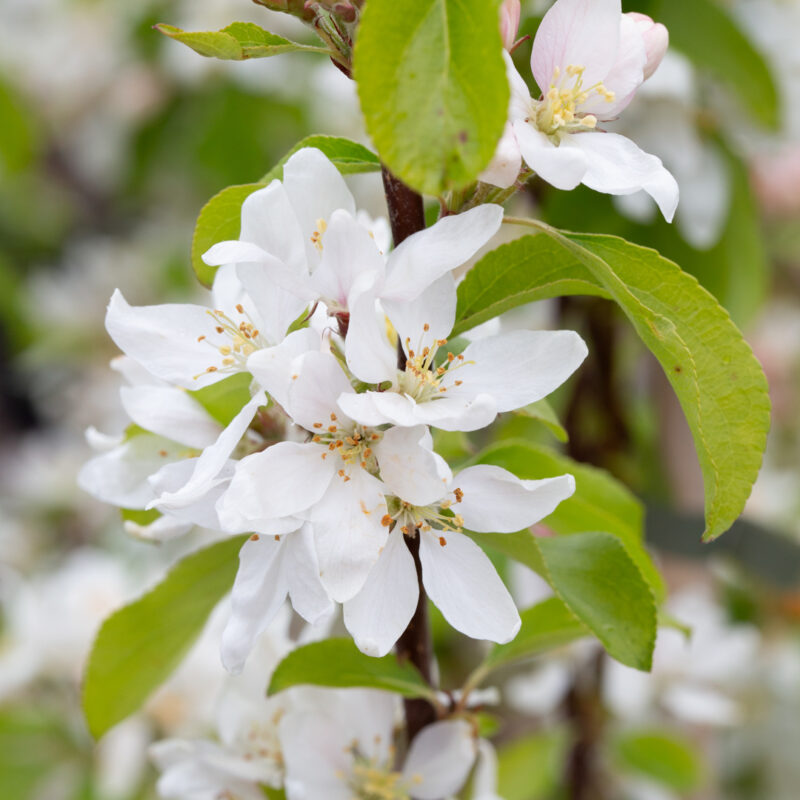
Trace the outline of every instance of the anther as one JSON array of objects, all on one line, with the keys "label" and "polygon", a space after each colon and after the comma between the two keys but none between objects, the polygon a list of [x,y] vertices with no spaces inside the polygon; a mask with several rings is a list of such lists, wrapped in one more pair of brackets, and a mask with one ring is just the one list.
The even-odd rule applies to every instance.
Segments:
[{"label": "anther", "polygon": [[440,546],[444,547],[447,543],[445,538],[442,536],[440,536],[438,540],[440,545]]}]

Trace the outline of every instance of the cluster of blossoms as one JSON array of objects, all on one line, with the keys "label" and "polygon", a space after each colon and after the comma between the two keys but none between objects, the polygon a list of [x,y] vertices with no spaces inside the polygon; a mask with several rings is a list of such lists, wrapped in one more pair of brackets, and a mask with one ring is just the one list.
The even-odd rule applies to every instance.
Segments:
[{"label": "cluster of blossoms", "polygon": [[[198,524],[230,534],[253,533],[242,549],[230,621],[223,635],[223,660],[230,670],[240,670],[254,642],[287,597],[310,624],[323,619],[337,602],[344,605],[344,622],[365,654],[382,655],[390,650],[411,619],[418,600],[417,574],[406,540],[418,538],[423,584],[450,624],[470,636],[505,643],[519,630],[518,611],[488,558],[465,532],[514,532],[544,518],[575,489],[571,475],[528,482],[490,464],[467,467],[455,476],[433,447],[431,428],[470,432],[491,424],[498,414],[538,401],[562,383],[586,357],[586,346],[574,332],[518,331],[472,341],[462,350],[446,342],[455,319],[456,295],[452,271],[473,256],[500,228],[502,208],[490,204],[443,220],[406,240],[387,255],[380,235],[357,213],[352,195],[335,167],[316,149],[303,149],[285,164],[284,178],[253,194],[243,203],[241,239],[214,245],[204,259],[218,265],[210,308],[190,304],[132,308],[117,291],[108,306],[107,329],[126,356],[117,364],[131,385],[122,388],[122,402],[134,425],[120,440],[100,440],[107,450],[88,463],[80,475],[83,486],[103,499],[132,509],[157,509],[162,515],[142,534],[163,540]],[[246,388],[225,428],[203,405],[203,393],[213,386]]]}]

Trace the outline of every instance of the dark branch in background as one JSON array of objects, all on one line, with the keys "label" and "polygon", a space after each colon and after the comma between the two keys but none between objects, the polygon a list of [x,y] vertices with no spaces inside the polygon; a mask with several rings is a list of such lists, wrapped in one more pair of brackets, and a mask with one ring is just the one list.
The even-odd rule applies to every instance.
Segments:
[{"label": "dark branch in background", "polygon": [[[414,664],[428,683],[432,683],[432,645],[426,595],[421,578],[421,565],[419,557],[419,533],[413,538],[403,537],[414,559],[419,587],[419,597],[417,607],[407,628],[398,641],[396,647],[397,655],[400,660],[406,660]],[[395,248],[409,236],[425,228],[424,207],[422,197],[399,180],[384,166],[382,171],[388,214],[393,236],[393,241]],[[406,699],[404,703],[408,742],[412,740],[421,729],[435,721],[437,715],[432,705],[424,699]],[[402,345],[398,340],[398,369],[405,369],[406,358]]]}]

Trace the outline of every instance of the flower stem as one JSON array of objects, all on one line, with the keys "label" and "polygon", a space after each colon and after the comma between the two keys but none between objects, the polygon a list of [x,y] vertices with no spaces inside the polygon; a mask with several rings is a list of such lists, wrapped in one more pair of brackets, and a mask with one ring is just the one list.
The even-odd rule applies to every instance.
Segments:
[{"label": "flower stem", "polygon": [[[417,668],[428,683],[432,685],[432,642],[426,595],[422,582],[421,562],[419,556],[419,532],[414,538],[404,537],[415,563],[419,588],[419,596],[416,609],[406,629],[397,642],[396,649],[398,659],[409,661]],[[382,173],[388,212],[395,248],[409,236],[425,228],[425,220],[422,196],[396,178],[384,165]],[[412,741],[419,731],[436,720],[436,712],[431,703],[423,699],[405,699],[404,704],[408,743]],[[398,341],[398,369],[405,369],[405,355],[402,345]]]}]

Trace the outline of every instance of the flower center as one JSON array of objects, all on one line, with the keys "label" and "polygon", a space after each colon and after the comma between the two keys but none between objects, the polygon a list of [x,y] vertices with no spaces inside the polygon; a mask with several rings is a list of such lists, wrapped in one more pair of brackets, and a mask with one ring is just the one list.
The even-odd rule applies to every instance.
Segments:
[{"label": "flower center", "polygon": [[342,424],[335,413],[330,413],[330,422],[314,422],[312,441],[324,448],[321,457],[325,460],[331,453],[341,459],[343,465],[338,474],[345,482],[351,480],[347,472],[349,467],[359,466],[372,474],[378,474],[378,463],[372,448],[382,437],[382,433],[374,429],[352,423]]},{"label": "flower center", "polygon": [[[444,377],[467,363],[462,354],[456,355],[449,351],[446,358],[439,367],[434,367],[434,360],[439,349],[447,344],[447,339],[436,340],[432,347],[422,346],[420,341],[416,350],[411,348],[411,339],[406,337],[405,344],[407,355],[405,370],[398,375],[398,387],[400,391],[411,396],[416,402],[424,402],[434,399],[447,392],[447,386],[441,385]],[[430,325],[426,322],[423,327],[424,332],[430,331]],[[462,385],[462,380],[454,380],[454,386]]]},{"label": "flower center", "polygon": [[235,373],[245,370],[247,358],[255,351],[270,345],[256,327],[250,316],[241,304],[237,304],[235,308],[240,318],[238,323],[224,312],[220,310],[210,310],[206,313],[214,320],[216,333],[229,337],[230,343],[219,346],[211,344],[203,334],[197,338],[198,342],[207,342],[212,349],[221,357],[220,363],[206,368],[205,372]]},{"label": "flower center", "polygon": [[458,503],[463,499],[464,493],[459,487],[452,491],[453,499],[448,498],[435,504],[424,506],[415,506],[396,497],[387,497],[387,513],[381,521],[384,526],[389,527],[393,522],[397,524],[404,535],[414,538],[417,529],[424,531],[431,531],[434,527],[440,531],[461,532],[464,522],[461,516],[452,512],[451,507],[454,503]]},{"label": "flower center", "polygon": [[276,777],[282,776],[284,766],[283,757],[278,732],[278,725],[285,710],[279,709],[269,721],[260,723],[254,722],[246,729],[242,744],[244,751],[244,759],[248,761],[258,760],[264,762],[273,768],[277,774]]},{"label": "flower center", "polygon": [[376,759],[368,759],[358,753],[354,753],[354,763],[351,771],[349,785],[354,793],[354,800],[410,800],[409,787],[401,773],[392,771],[385,765],[380,764]]},{"label": "flower center", "polygon": [[541,100],[534,103],[533,120],[538,128],[550,137],[561,131],[572,132],[595,129],[598,118],[592,114],[582,114],[579,107],[593,95],[599,95],[608,103],[615,101],[615,94],[599,82],[589,87],[583,87],[584,65],[568,65],[562,78],[560,67],[555,67],[550,87]]}]

